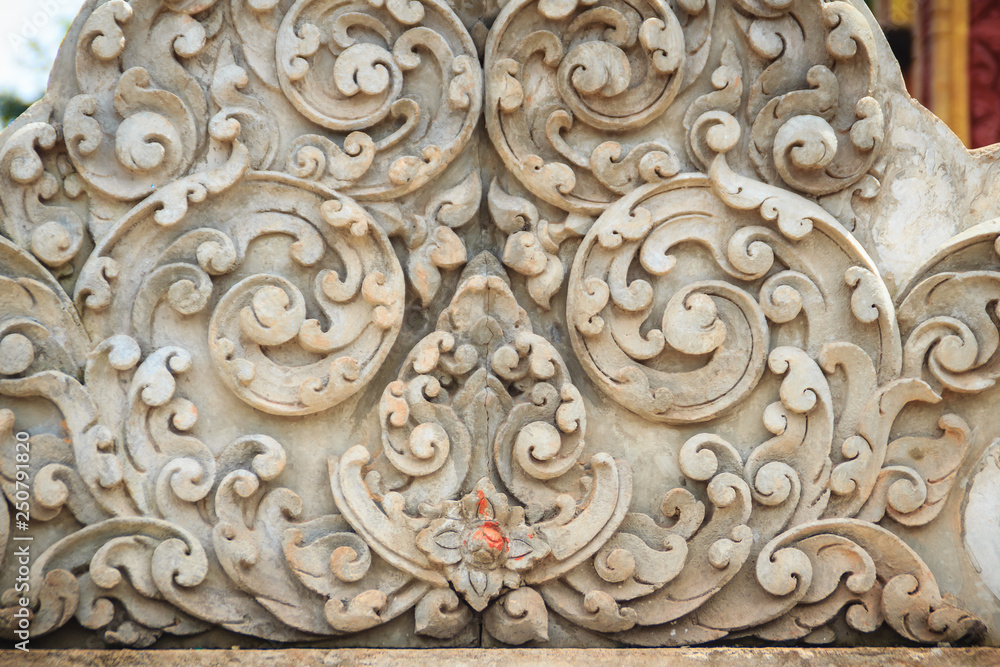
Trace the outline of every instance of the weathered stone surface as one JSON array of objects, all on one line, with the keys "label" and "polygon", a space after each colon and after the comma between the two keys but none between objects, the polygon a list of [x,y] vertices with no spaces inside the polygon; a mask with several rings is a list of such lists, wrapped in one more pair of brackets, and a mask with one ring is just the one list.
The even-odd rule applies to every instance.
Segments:
[{"label": "weathered stone surface", "polygon": [[72,620],[108,645],[217,645],[205,632],[229,632],[272,642],[329,641],[352,645],[676,646],[737,639],[846,644],[887,627],[877,641],[1000,643],[1000,468],[997,463],[1000,321],[1000,172],[996,149],[972,153],[907,96],[884,39],[860,0],[519,0],[449,4],[437,0],[90,0],[68,33],[46,96],[0,136],[0,480],[3,490],[0,634],[11,640],[55,634]]},{"label": "weathered stone surface", "polygon": [[109,667],[126,664],[147,667],[181,664],[192,667],[247,667],[287,665],[353,667],[414,666],[432,664],[447,667],[522,665],[529,667],[570,667],[578,664],[648,666],[668,664],[679,667],[723,667],[734,664],[757,666],[792,667],[821,665],[859,667],[882,665],[889,667],[916,666],[957,667],[1000,664],[1000,650],[983,648],[913,649],[892,648],[878,649],[722,649],[587,649],[502,649],[360,650],[356,649],[324,650],[290,649],[267,651],[184,650],[180,651],[89,651],[83,650],[37,651],[24,655],[0,650],[0,662],[9,657],[28,667],[41,664],[47,667]]}]

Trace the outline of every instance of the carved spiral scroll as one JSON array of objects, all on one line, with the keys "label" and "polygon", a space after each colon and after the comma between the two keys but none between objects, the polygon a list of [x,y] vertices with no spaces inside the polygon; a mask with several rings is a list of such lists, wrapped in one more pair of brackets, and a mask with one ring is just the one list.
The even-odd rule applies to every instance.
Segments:
[{"label": "carved spiral scroll", "polygon": [[[402,316],[403,272],[383,231],[352,201],[290,178],[252,177],[219,196],[191,208],[181,221],[165,227],[157,223],[152,207],[140,207],[100,244],[81,274],[76,296],[85,309],[85,323],[95,335],[126,331],[133,332],[143,346],[155,345],[157,322],[176,317],[204,317],[211,358],[223,382],[240,399],[271,414],[309,414],[335,405],[360,389],[381,364],[399,330]],[[140,248],[150,262],[129,261]]]},{"label": "carved spiral scroll", "polygon": [[[787,216],[768,213],[772,206],[790,215],[805,202],[791,195],[759,193],[765,202],[760,213],[727,193],[740,191],[738,177],[727,170],[714,176],[686,175],[641,188],[610,207],[591,228],[577,252],[569,284],[567,308],[573,345],[587,372],[612,399],[650,420],[674,423],[704,422],[744,401],[761,380],[771,345],[793,343],[817,354],[823,345],[848,335],[849,322],[858,322],[863,333],[850,333],[884,373],[891,373],[899,362],[899,345],[888,297],[864,251],[827,215],[822,229],[806,230],[804,238],[787,238],[781,228]],[[835,256],[836,270],[823,265]]]},{"label": "carved spiral scroll", "polygon": [[[865,243],[900,220],[894,198],[930,184],[955,215],[994,210],[973,169],[963,170],[976,201],[949,193],[940,171],[901,168],[922,138],[936,169],[972,164],[908,105],[901,83],[878,73],[885,50],[859,0],[515,0],[479,4],[443,0],[90,0],[73,24],[46,96],[0,136],[0,556],[28,516],[40,532],[29,573],[9,559],[0,602],[0,637],[14,640],[29,619],[32,640],[75,620],[110,643],[146,648],[164,634],[189,635],[216,628],[273,641],[303,642],[391,625],[389,643],[409,643],[402,615],[413,608],[413,632],[455,645],[487,634],[502,644],[542,642],[575,626],[627,643],[661,647],[751,636],[768,641],[825,642],[887,624],[912,642],[953,642],[982,633],[983,595],[969,596],[970,613],[956,607],[906,541],[934,520],[952,521],[919,538],[925,547],[957,539],[958,494],[965,492],[966,546],[991,590],[989,515],[998,477],[994,394],[1000,374],[1000,223],[981,225],[951,240],[900,292],[898,315]],[[465,152],[483,108],[483,56],[487,82],[485,121],[498,161],[482,145]],[[936,560],[950,583],[977,583],[970,559]],[[882,222],[855,214],[852,199],[875,197],[887,185],[876,206]],[[387,362],[404,323],[404,273],[414,293],[400,347]],[[439,190],[415,191],[447,168]],[[648,492],[663,496],[651,514]]]},{"label": "carved spiral scroll", "polygon": [[[706,33],[714,12],[714,2],[681,2],[680,16],[662,0],[635,0],[595,6],[593,2],[570,0],[521,0],[507,5],[492,28],[486,51],[486,117],[489,133],[506,166],[534,194],[567,211],[588,214],[600,213],[614,199],[641,184],[675,175],[680,169],[677,157],[653,124],[703,66],[709,40]],[[609,132],[615,133],[615,140],[605,140]]]},{"label": "carved spiral scroll", "polygon": [[[383,4],[353,0],[297,0],[282,17],[275,3],[263,8],[237,6],[238,25],[247,37],[274,44],[274,62],[251,48],[251,62],[266,80],[276,82],[293,107],[310,121],[339,135],[336,142],[321,134],[302,135],[292,144],[287,168],[301,177],[312,178],[361,198],[388,199],[416,189],[445,168],[469,140],[481,110],[482,74],[473,42],[451,8],[436,0],[392,0]],[[267,30],[258,24],[261,17],[280,24]],[[441,96],[428,97],[426,90],[441,90]]]}]

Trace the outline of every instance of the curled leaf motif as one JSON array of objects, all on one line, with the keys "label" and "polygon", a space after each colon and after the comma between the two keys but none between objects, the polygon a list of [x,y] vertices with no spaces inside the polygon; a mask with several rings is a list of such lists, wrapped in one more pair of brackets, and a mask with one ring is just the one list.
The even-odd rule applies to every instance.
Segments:
[{"label": "curled leaf motif", "polygon": [[437,589],[427,593],[416,606],[415,613],[415,630],[417,634],[443,639],[452,638],[468,625],[472,618],[472,613],[468,606],[462,603],[453,590]]},{"label": "curled leaf motif", "polygon": [[[437,0],[392,0],[362,8],[344,0],[298,0],[282,13],[273,11],[266,31],[261,31],[252,18],[240,12],[237,28],[271,43],[273,63],[261,62],[262,50],[258,44],[251,51],[251,64],[276,84],[298,113],[327,131],[324,135],[304,135],[293,143],[287,158],[291,171],[362,199],[388,200],[413,191],[441,172],[460,152],[470,138],[481,109],[482,74],[474,44],[450,6]],[[441,106],[424,104],[424,89],[428,85],[442,92]]]},{"label": "curled leaf motif", "polygon": [[[681,4],[679,12],[664,4],[652,2],[619,7],[593,7],[588,3],[523,0],[508,4],[495,21],[485,58],[487,129],[506,166],[530,192],[566,212],[596,216],[619,195],[642,183],[676,174],[679,166],[670,147],[657,141],[656,133],[648,129],[668,108],[685,84],[693,81],[706,59],[702,57],[710,41],[699,34],[702,22],[710,26],[715,8],[707,3]],[[552,105],[524,92],[527,81],[533,88],[543,81],[559,95]],[[588,135],[594,131],[618,133],[621,139],[596,147]],[[539,117],[547,118],[545,134],[515,129],[529,126]],[[698,27],[685,34],[684,22]]]},{"label": "curled leaf motif", "polygon": [[428,203],[422,216],[416,216],[413,232],[403,233],[410,251],[408,273],[411,283],[417,291],[424,307],[432,301],[440,289],[442,281],[441,271],[454,270],[464,265],[468,257],[464,241],[452,229],[461,227],[470,221],[478,209],[481,195],[481,179],[476,171],[458,184],[442,192]]},{"label": "curled leaf motif", "polygon": [[[610,395],[630,409],[652,420],[672,422],[702,421],[738,403],[756,384],[763,372],[767,324],[758,304],[744,291],[723,281],[695,282],[670,295],[656,328],[643,328],[643,323],[654,316],[654,282],[626,275],[626,265],[615,257],[640,257],[645,268],[654,278],[670,273],[673,263],[660,261],[657,249],[666,244],[665,250],[685,236],[700,234],[670,213],[671,199],[679,203],[683,192],[698,192],[695,180],[684,176],[639,190],[611,208],[593,226],[579,249],[570,280],[569,311],[588,315],[571,329],[573,342],[588,372],[604,386],[617,388]],[[683,355],[712,355],[703,369],[676,373],[645,364],[671,348]],[[589,348],[619,350],[595,358]],[[635,204],[647,198],[655,202],[653,210]],[[717,215],[711,207],[705,207],[703,215]],[[606,293],[608,298],[595,298]]]},{"label": "curled leaf motif", "polygon": [[[526,277],[526,282],[530,296],[540,307],[549,310],[552,297],[561,289],[565,274],[565,268],[560,252],[563,245],[583,236],[593,220],[573,214],[567,215],[563,222],[555,223],[541,218],[536,206],[526,199],[508,194],[495,179],[491,184],[488,195],[489,210],[494,222],[507,236],[502,258],[504,265]],[[658,153],[648,153],[642,158],[655,157]]]},{"label": "curled leaf motif", "polygon": [[[149,344],[162,313],[161,298],[183,317],[207,312],[211,358],[227,387],[243,401],[275,414],[305,414],[326,409],[358,391],[388,352],[402,321],[403,272],[383,232],[356,202],[283,183],[281,179],[244,176],[240,183],[184,208],[178,221],[163,227],[155,219],[164,210],[142,204],[117,224],[120,231],[105,238],[83,269],[76,296],[90,306],[84,313],[85,326],[99,337],[117,331],[133,332],[144,346]],[[279,275],[258,272],[240,273],[271,246],[299,270],[294,282]],[[155,262],[153,270],[124,259],[139,247]],[[299,348],[297,355],[270,354],[279,346]],[[261,188],[272,191],[267,202],[254,200]],[[214,220],[214,210],[226,210],[221,220]]]},{"label": "curled leaf motif", "polygon": [[[129,42],[118,25],[128,23],[134,13],[128,4],[116,1],[98,7],[87,21],[77,46],[77,76],[83,86],[93,83],[93,91],[80,94],[69,100],[63,119],[69,156],[81,177],[90,186],[111,197],[128,200],[135,200],[146,196],[152,188],[162,185],[183,174],[193,160],[203,120],[196,115],[204,110],[190,107],[185,91],[161,88],[149,69],[139,66],[124,69],[114,56]],[[200,50],[195,39],[186,55],[193,56]]]},{"label": "curled leaf motif", "polygon": [[990,304],[996,295],[1000,277],[995,271],[972,271],[962,272],[942,271],[929,276],[910,290],[900,306],[899,317],[902,328],[909,331],[904,350],[904,375],[911,377],[926,377],[944,388],[963,393],[977,393],[992,387],[998,378],[996,352],[1000,345],[1000,335],[990,315]]},{"label": "curled leaf motif", "polygon": [[0,188],[0,197],[6,212],[0,223],[0,230],[21,246],[27,248],[46,266],[56,269],[73,260],[81,248],[84,237],[83,221],[72,207],[58,204],[55,200],[61,194],[63,179],[50,172],[42,158],[47,149],[54,149],[60,134],[48,123],[33,122],[18,128],[0,149],[0,172],[16,183],[17,188]]},{"label": "curled leaf motif", "polygon": [[522,588],[508,593],[502,600],[490,607],[484,616],[484,623],[490,634],[505,643],[512,645],[520,645],[530,641],[548,641],[548,616],[545,604],[540,595],[530,588]]},{"label": "curled leaf motif", "polygon": [[[247,72],[236,64],[230,44],[226,42],[220,51],[211,88],[213,98],[221,109],[209,122],[214,125],[237,123],[239,128],[231,134],[238,135],[242,143],[249,148],[251,167],[267,169],[276,157],[279,139],[278,122],[264,105],[246,90],[249,82]],[[217,136],[225,136],[227,132],[219,128],[212,133]]]},{"label": "curled leaf motif", "polygon": [[[785,62],[789,57],[787,51],[767,52],[767,57],[776,62],[762,73],[753,88],[751,108],[755,114],[751,131],[751,158],[759,174],[770,183],[782,182],[799,191],[824,197],[845,190],[864,178],[874,163],[885,137],[885,120],[882,105],[875,95],[874,83],[878,73],[878,58],[875,52],[874,36],[867,22],[857,9],[845,2],[830,2],[810,11],[828,28],[824,40],[820,31],[804,35],[805,40],[824,50],[835,64],[831,68],[821,59],[813,65],[806,75],[807,89],[795,89],[775,95],[763,103],[770,91],[797,87]],[[772,25],[760,20],[754,26],[781,25],[777,19]],[[803,40],[803,35],[788,38]]]}]

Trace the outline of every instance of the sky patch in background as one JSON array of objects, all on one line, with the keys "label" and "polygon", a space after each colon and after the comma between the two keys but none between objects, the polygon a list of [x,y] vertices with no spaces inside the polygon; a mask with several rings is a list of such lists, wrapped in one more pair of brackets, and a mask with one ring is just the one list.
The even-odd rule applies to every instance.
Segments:
[{"label": "sky patch in background", "polygon": [[83,5],[83,0],[0,0],[0,93],[10,93],[29,103],[41,97],[45,90],[48,76],[60,44],[71,22]]}]

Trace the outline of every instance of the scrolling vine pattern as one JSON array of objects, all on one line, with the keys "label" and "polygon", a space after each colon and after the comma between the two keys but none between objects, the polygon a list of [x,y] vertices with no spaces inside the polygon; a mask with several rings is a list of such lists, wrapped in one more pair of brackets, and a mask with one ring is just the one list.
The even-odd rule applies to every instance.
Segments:
[{"label": "scrolling vine pattern", "polygon": [[[874,196],[888,113],[875,91],[880,72],[872,27],[856,5],[842,0],[511,0],[496,17],[481,53],[452,8],[438,0],[107,0],[86,5],[60,57],[74,77],[5,133],[0,153],[0,406],[1,542],[7,547],[16,492],[15,432],[32,434],[30,515],[51,529],[30,574],[33,635],[51,632],[74,618],[112,643],[147,647],[163,634],[191,635],[215,626],[277,641],[299,641],[372,629],[412,610],[416,635],[455,638],[479,615],[490,634],[508,645],[547,640],[552,615],[625,643],[663,647],[750,635],[769,640],[831,641],[836,618],[866,633],[886,624],[913,642],[954,641],[983,632],[983,623],[944,598],[928,566],[891,528],[925,526],[942,513],[973,436],[953,397],[990,391],[1000,374],[995,303],[1000,293],[1000,232],[991,226],[946,245],[894,301],[874,262],[854,235],[853,198]],[[587,440],[588,406],[603,396],[614,409],[692,434],[675,454],[683,484],[666,491],[655,516],[635,510],[632,467],[615,443]],[[326,452],[330,504],[319,512],[296,491],[280,432],[296,420],[331,419],[348,431],[345,405],[377,405],[378,437]],[[454,178],[481,116],[501,167],[485,186],[478,167]],[[769,433],[762,441],[733,442],[715,427],[727,416],[746,414]],[[899,436],[896,418],[913,407],[939,408],[936,431]],[[565,346],[535,324],[516,294],[539,312],[565,306]],[[480,213],[485,233],[500,233],[501,246],[469,260],[465,229]],[[234,415],[199,416],[198,392],[234,398]],[[415,336],[406,301],[440,309],[436,326]],[[16,594],[2,596],[1,630],[12,635]],[[237,413],[270,425],[269,433],[244,433]]]}]

